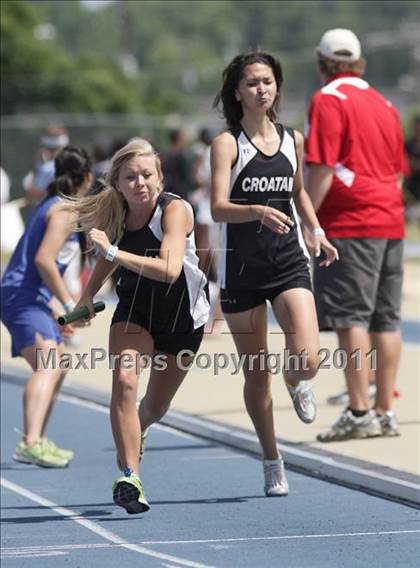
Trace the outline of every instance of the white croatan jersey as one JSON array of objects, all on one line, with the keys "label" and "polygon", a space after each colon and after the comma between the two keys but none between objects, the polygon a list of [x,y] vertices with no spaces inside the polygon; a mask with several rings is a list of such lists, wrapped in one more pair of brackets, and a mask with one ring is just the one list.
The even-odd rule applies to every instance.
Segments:
[{"label": "white croatan jersey", "polygon": [[[221,223],[221,240],[218,277],[220,287],[226,289],[250,289],[269,288],[278,286],[299,275],[308,271],[308,260],[299,227],[296,223],[288,234],[282,235],[273,232],[259,221],[243,223]],[[293,130],[276,124],[281,141],[278,151],[271,157],[258,150],[240,127],[231,131],[237,142],[238,155],[231,172],[229,199],[232,203],[247,205],[256,204],[272,207],[285,213],[296,221],[296,217],[292,197],[294,179],[297,169],[297,157]]]},{"label": "white croatan jersey", "polygon": [[[169,332],[187,332],[192,329],[197,329],[207,322],[210,309],[206,291],[207,279],[198,266],[199,259],[196,253],[194,231],[187,236],[182,273],[173,284],[169,284],[150,279],[122,267],[119,270],[119,276],[117,284],[117,291],[120,302],[143,314],[147,321],[167,327]],[[164,191],[159,196],[155,209],[148,223],[139,230],[131,231],[126,230],[118,244],[120,249],[138,255],[145,256],[158,257],[163,237],[162,220],[166,206],[172,201],[181,197]],[[192,206],[184,201],[183,202],[189,213],[193,219]]]}]

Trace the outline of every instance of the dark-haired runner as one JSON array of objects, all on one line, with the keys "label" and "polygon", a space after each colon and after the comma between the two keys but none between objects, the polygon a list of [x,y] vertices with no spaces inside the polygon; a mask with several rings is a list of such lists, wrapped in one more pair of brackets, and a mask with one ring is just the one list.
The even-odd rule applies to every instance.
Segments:
[{"label": "dark-haired runner", "polygon": [[336,249],[326,240],[303,185],[301,165],[303,148],[302,134],[275,122],[282,81],[282,71],[279,63],[271,54],[256,52],[236,56],[224,71],[222,88],[215,101],[216,106],[221,101],[228,128],[212,142],[212,212],[214,220],[221,223],[222,239],[219,273],[222,307],[239,354],[247,354],[249,362],[244,365],[245,382],[244,391],[245,404],[262,446],[266,496],[285,495],[289,492],[283,462],[278,452],[274,430],[270,375],[266,367],[251,365],[252,356],[267,351],[267,300],[271,302],[275,316],[285,334],[286,346],[291,355],[307,354],[297,370],[284,370],[284,378],[298,416],[303,422],[313,422],[316,411],[314,396],[307,381],[315,376],[318,368],[319,338],[317,320],[308,267],[308,260],[302,249],[292,203],[296,205],[298,213],[315,238],[317,254],[323,249],[326,254],[326,267],[336,259]]},{"label": "dark-haired runner", "polygon": [[75,303],[63,279],[63,274],[71,260],[79,251],[79,237],[73,232],[75,228],[74,215],[61,209],[61,195],[75,198],[84,195],[92,182],[91,161],[85,151],[68,145],[55,158],[55,178],[47,189],[47,196],[36,208],[15,250],[2,278],[1,287],[1,318],[12,337],[12,357],[21,356],[29,363],[33,372],[26,385],[24,395],[24,417],[23,438],[16,448],[13,457],[17,461],[47,467],[66,467],[73,456],[73,451],[60,449],[51,441],[46,438],[46,426],[66,371],[58,366],[43,368],[37,364],[41,359],[49,361],[48,353],[54,353],[58,362],[62,351],[62,336],[71,335],[73,329],[69,326],[59,329],[54,319],[61,310],[57,298],[68,313],[74,308]]}]

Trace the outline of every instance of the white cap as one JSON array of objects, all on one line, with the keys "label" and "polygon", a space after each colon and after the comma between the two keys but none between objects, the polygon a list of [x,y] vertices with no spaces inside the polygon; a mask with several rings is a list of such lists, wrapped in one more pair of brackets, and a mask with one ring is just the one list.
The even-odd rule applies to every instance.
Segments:
[{"label": "white cap", "polygon": [[359,40],[355,34],[350,30],[346,29],[337,28],[328,31],[324,33],[316,50],[318,54],[331,60],[353,62],[357,61],[361,56],[361,45]]}]

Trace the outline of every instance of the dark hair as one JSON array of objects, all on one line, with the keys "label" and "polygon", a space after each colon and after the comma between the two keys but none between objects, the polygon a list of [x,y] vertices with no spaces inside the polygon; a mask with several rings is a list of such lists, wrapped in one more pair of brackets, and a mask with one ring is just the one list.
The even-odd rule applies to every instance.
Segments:
[{"label": "dark hair", "polygon": [[174,129],[176,130],[171,130],[169,133],[169,140],[170,144],[173,144],[178,142],[182,137],[182,131],[178,129]]},{"label": "dark hair", "polygon": [[202,128],[199,133],[198,137],[200,141],[207,145],[210,145],[214,136],[213,132],[208,128]]},{"label": "dark hair", "polygon": [[269,66],[273,73],[277,86],[277,94],[273,105],[267,113],[270,120],[275,121],[280,97],[280,91],[283,81],[283,74],[280,62],[270,54],[259,51],[237,55],[228,65],[223,72],[223,84],[221,89],[214,100],[213,107],[217,107],[222,102],[223,113],[229,127],[233,127],[239,123],[243,115],[242,105],[236,98],[235,94],[246,67],[255,63],[260,63]]},{"label": "dark hair", "polygon": [[54,179],[47,188],[47,193],[49,197],[59,194],[66,196],[71,196],[75,194],[85,178],[86,174],[90,173],[92,168],[91,159],[85,149],[70,145],[63,148],[57,155],[54,161],[55,171],[55,175]]},{"label": "dark hair", "polygon": [[[55,171],[55,178],[47,188],[47,198],[57,195],[70,196],[74,196],[78,189],[85,179],[85,176],[92,171],[92,164],[90,156],[83,148],[79,148],[75,146],[69,145],[61,150],[56,156],[54,161]],[[83,268],[86,259],[87,245],[86,236],[84,232],[79,232],[78,235],[79,244],[82,252],[81,263]]]}]

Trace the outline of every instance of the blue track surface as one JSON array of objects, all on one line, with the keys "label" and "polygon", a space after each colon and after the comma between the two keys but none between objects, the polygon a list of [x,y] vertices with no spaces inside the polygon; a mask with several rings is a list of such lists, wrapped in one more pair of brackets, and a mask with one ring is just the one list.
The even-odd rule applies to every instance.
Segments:
[{"label": "blue track surface", "polygon": [[261,465],[257,460],[222,447],[160,426],[152,428],[145,456],[142,477],[152,509],[144,515],[130,516],[112,504],[111,483],[118,474],[108,417],[100,407],[86,405],[68,397],[60,401],[53,416],[49,434],[64,447],[73,447],[77,453],[74,461],[67,470],[49,470],[14,463],[10,457],[18,438],[12,428],[21,424],[21,387],[2,384],[2,566],[36,567],[77,566],[115,567],[124,563],[144,567],[179,567],[183,566],[250,567],[282,566],[286,568],[321,567],[418,567],[420,526],[418,510],[288,471],[291,494],[286,498],[268,499],[263,496]]}]

